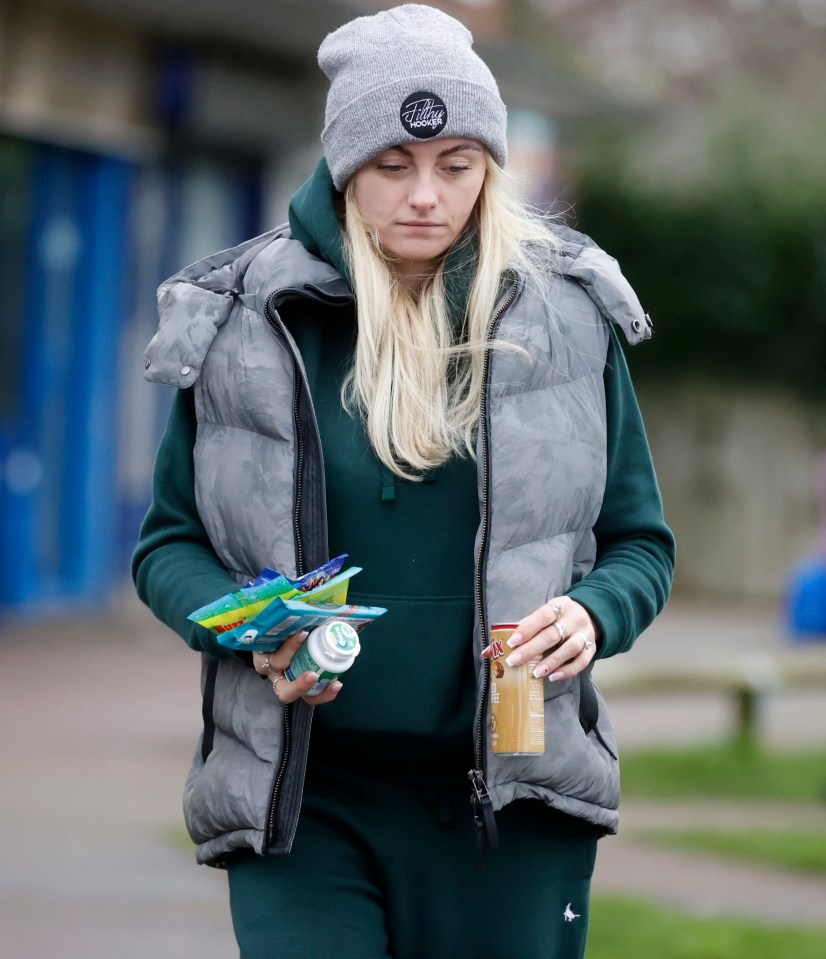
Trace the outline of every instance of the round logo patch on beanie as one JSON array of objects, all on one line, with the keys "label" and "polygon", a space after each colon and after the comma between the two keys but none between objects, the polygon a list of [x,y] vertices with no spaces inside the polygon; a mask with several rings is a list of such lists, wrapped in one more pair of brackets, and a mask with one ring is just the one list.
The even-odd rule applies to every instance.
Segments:
[{"label": "round logo patch on beanie", "polygon": [[447,108],[443,101],[435,94],[422,91],[417,91],[406,98],[400,110],[400,120],[406,131],[413,136],[420,139],[429,139],[440,133],[445,127],[447,120]]}]

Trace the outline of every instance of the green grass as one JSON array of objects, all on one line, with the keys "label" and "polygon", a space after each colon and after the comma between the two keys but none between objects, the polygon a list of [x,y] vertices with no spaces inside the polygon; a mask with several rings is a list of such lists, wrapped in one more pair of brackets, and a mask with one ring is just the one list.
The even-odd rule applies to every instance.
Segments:
[{"label": "green grass", "polygon": [[[646,841],[650,840],[660,844],[744,859],[753,862],[809,873],[826,874],[826,832],[809,830],[765,830],[751,829],[719,831],[687,829],[649,832],[645,834]],[[826,904],[823,912],[826,918]]]},{"label": "green grass", "polygon": [[682,912],[629,899],[595,896],[592,903],[587,959],[745,959],[821,959],[826,953],[826,925],[821,929],[804,929],[763,925],[742,920],[713,918],[705,919],[694,918]]},{"label": "green grass", "polygon": [[686,749],[664,748],[650,749],[624,753],[621,760],[623,794],[627,796],[658,798],[728,798],[796,801],[816,801],[826,799],[826,750],[782,753],[767,750],[759,746],[730,742]]}]

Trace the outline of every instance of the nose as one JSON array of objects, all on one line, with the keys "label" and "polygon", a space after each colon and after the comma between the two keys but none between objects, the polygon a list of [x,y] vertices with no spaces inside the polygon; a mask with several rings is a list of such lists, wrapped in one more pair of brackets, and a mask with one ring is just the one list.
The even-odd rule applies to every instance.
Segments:
[{"label": "nose", "polygon": [[415,178],[411,184],[408,200],[411,206],[421,210],[430,210],[438,204],[438,196],[435,183],[429,172],[419,170],[416,174]]}]

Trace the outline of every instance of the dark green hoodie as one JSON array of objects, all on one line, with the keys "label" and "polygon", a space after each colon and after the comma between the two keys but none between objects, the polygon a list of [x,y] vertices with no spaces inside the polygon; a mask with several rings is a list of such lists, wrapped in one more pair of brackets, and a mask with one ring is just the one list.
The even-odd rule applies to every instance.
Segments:
[{"label": "dark green hoodie", "polygon": [[[394,479],[375,457],[359,422],[341,410],[340,387],[356,337],[353,311],[294,301],[281,313],[302,353],[317,415],[326,462],[330,555],[348,551],[352,562],[365,568],[351,584],[352,600],[388,607],[389,613],[363,633],[362,652],[337,701],[316,712],[313,755],[329,753],[404,767],[411,762],[462,771],[469,768],[474,691],[472,649],[474,537],[479,520],[475,463],[456,457],[418,482]],[[602,631],[601,657],[625,650],[661,609],[669,593],[674,559],[673,537],[666,525],[646,438],[622,351],[612,327],[604,378],[608,419],[607,480],[604,502],[595,530],[598,550],[595,569],[568,593],[590,611]],[[196,429],[191,391],[182,391],[176,398],[157,460],[152,502],[132,562],[139,596],[192,646],[220,656],[228,654],[208,632],[185,621],[186,613],[236,586],[211,549],[195,505],[192,452]],[[295,238],[347,277],[329,173],[323,160],[290,203],[290,225]],[[472,270],[466,262],[449,271],[455,282],[449,293],[457,315],[461,315]]]}]

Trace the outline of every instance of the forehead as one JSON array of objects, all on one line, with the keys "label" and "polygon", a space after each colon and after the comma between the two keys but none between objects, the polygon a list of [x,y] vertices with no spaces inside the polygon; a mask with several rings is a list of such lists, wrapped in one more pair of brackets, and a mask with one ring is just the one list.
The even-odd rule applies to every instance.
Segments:
[{"label": "forehead", "polygon": [[457,137],[448,137],[426,141],[409,142],[392,146],[376,155],[381,156],[388,153],[398,153],[419,160],[435,160],[444,156],[462,153],[484,157],[486,150],[482,143],[474,139]]}]

